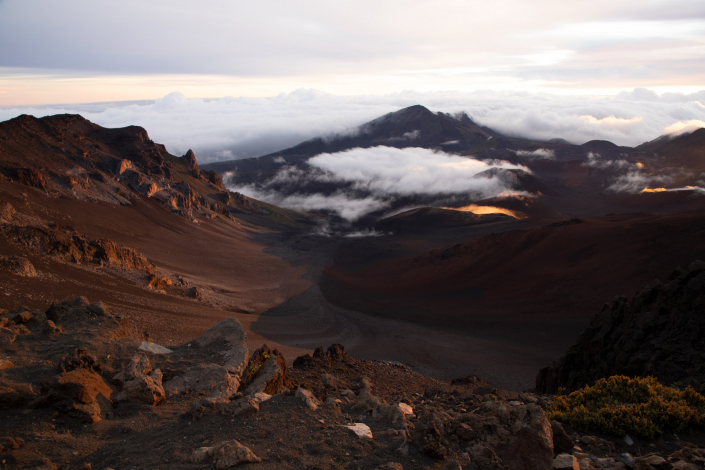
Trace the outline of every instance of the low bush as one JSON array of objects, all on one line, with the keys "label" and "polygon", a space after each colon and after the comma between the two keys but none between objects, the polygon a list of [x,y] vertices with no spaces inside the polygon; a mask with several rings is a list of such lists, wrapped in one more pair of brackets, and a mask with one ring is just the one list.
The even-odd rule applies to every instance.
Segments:
[{"label": "low bush", "polygon": [[586,431],[597,431],[622,436],[628,433],[650,439],[665,432],[678,432],[692,426],[703,426],[705,422],[705,398],[690,387],[680,390],[662,385],[654,377],[638,378],[631,378],[624,376],[614,376],[607,379],[600,379],[592,386],[587,386],[566,396],[556,396],[548,409],[548,418],[568,423],[577,430]]}]

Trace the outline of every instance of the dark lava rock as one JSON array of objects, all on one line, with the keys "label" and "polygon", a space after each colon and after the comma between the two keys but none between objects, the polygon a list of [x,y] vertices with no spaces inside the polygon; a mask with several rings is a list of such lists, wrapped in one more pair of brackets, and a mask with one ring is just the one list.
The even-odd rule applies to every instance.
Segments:
[{"label": "dark lava rock", "polygon": [[570,348],[566,355],[551,366],[541,369],[536,380],[536,390],[545,393],[554,393],[562,387],[568,390],[576,390],[601,378],[617,375],[638,376],[655,376],[664,384],[690,385],[699,390],[705,382],[705,372],[700,365],[705,362],[705,263],[695,260],[686,271],[677,268],[665,284],[656,280],[641,288],[631,301],[622,296],[605,305],[600,313],[593,317],[589,326],[580,336],[577,344]]}]

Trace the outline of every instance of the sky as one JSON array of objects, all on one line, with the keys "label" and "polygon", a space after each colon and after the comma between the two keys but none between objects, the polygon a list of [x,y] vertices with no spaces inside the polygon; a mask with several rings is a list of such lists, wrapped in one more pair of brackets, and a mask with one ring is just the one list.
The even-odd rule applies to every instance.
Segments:
[{"label": "sky", "polygon": [[405,106],[420,103],[435,111],[466,112],[475,120],[507,134],[537,138],[561,137],[579,143],[600,137],[624,145],[636,145],[671,130],[705,121],[705,2],[689,0],[494,1],[444,0],[434,2],[386,0],[233,1],[129,0],[114,2],[87,0],[0,0],[0,121],[24,113],[40,115],[74,111],[103,126],[143,125],[153,138],[177,154],[193,147],[200,162],[261,155],[321,134],[341,131]]}]

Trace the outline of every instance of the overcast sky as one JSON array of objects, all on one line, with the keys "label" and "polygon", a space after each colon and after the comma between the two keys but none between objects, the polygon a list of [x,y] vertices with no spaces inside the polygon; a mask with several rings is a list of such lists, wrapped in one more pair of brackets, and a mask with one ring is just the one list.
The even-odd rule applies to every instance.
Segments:
[{"label": "overcast sky", "polygon": [[234,96],[271,96],[305,87],[342,95],[380,94],[404,91],[470,91],[478,89],[602,94],[643,87],[664,91],[695,91],[705,85],[705,2],[693,0],[593,0],[585,1],[465,0],[417,1],[368,0],[248,1],[122,0],[115,2],[88,0],[0,0],[0,106],[147,99],[156,99],[176,90],[191,98]]},{"label": "overcast sky", "polygon": [[[705,2],[692,0],[601,0],[579,1],[472,0],[406,1],[376,0],[242,1],[124,0],[117,2],[89,0],[0,0],[0,121],[25,113],[38,116],[75,111],[104,126],[143,125],[153,138],[177,154],[194,147],[200,161],[255,156],[280,149],[321,134],[340,131],[405,106],[420,103],[435,111],[466,111],[475,120],[510,135],[546,139],[561,137],[579,143],[598,138],[634,146],[673,129],[705,122]],[[113,103],[126,100],[145,102]]]}]

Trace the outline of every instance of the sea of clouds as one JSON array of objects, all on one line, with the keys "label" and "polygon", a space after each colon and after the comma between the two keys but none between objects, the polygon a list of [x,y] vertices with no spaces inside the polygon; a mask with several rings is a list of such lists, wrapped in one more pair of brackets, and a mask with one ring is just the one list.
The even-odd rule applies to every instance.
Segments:
[{"label": "sea of clouds", "polygon": [[[155,101],[104,103],[19,108],[0,108],[0,120],[10,119],[21,114],[30,114],[38,117],[61,113],[77,113],[104,127],[143,126],[154,141],[165,144],[170,153],[180,155],[193,148],[200,163],[261,156],[315,137],[354,132],[357,126],[385,114],[419,103],[434,111],[453,113],[465,112],[476,122],[506,135],[543,140],[561,138],[577,144],[596,139],[611,141],[619,145],[635,146],[668,133],[676,134],[705,126],[705,91],[689,94],[668,93],[659,95],[645,88],[610,96],[569,96],[481,91],[470,93],[448,92],[422,93],[410,91],[380,96],[338,96],[314,90],[301,89],[269,98],[227,97],[219,99],[188,99],[177,91]],[[492,168],[517,168],[505,162],[487,163],[420,148],[395,149],[388,146],[317,155],[309,161],[311,171],[284,169],[271,181],[255,186],[232,188],[250,196],[284,207],[300,210],[328,210],[352,222],[368,213],[388,209],[395,197],[414,194],[430,195],[471,194],[477,199],[495,196],[511,189],[502,180],[492,176],[476,177],[479,173]],[[294,182],[345,182],[344,188],[332,194],[320,194],[281,192],[271,185]],[[650,182],[638,169],[625,169],[625,175],[610,188],[615,191],[635,190]],[[520,155],[530,159],[551,159],[555,156],[551,150],[538,149]],[[622,164],[593,156],[585,164],[597,167]]]},{"label": "sea of clouds", "polygon": [[[284,167],[271,179],[252,186],[232,186],[231,189],[282,207],[298,210],[331,210],[349,221],[354,221],[366,214],[389,208],[397,197],[419,195],[435,197],[439,200],[446,200],[458,194],[477,200],[493,197],[513,189],[504,180],[486,171],[497,168],[529,170],[525,167],[502,161],[486,162],[423,148],[398,148],[380,146],[365,149],[358,148],[336,153],[324,153],[309,159],[307,169]],[[282,184],[297,188],[301,188],[316,182],[337,183],[338,189],[333,194],[290,192],[282,191]]]},{"label": "sea of clouds", "polygon": [[350,131],[360,124],[404,107],[420,104],[432,110],[453,113],[464,111],[475,121],[507,135],[544,140],[562,138],[577,144],[596,139],[608,140],[620,145],[635,146],[664,134],[705,125],[705,90],[690,94],[667,93],[659,95],[648,89],[639,89],[610,96],[565,96],[542,94],[479,91],[470,93],[450,92],[423,93],[411,91],[378,96],[339,96],[308,89],[302,89],[268,98],[228,97],[217,99],[188,99],[177,91],[152,102],[129,102],[0,108],[0,120],[7,120],[22,114],[30,114],[38,117],[61,113],[77,113],[98,124],[108,127],[139,125],[145,128],[154,141],[165,144],[170,152],[179,155],[193,148],[200,163],[259,156],[289,147],[309,138]]}]

